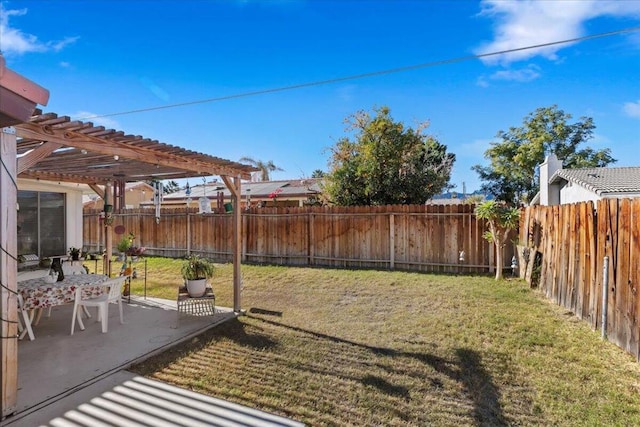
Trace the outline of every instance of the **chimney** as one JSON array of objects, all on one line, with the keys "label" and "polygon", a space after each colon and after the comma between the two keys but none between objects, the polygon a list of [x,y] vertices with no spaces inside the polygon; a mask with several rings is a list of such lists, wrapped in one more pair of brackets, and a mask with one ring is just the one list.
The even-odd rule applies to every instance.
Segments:
[{"label": "chimney", "polygon": [[549,181],[555,172],[562,169],[562,163],[554,154],[550,154],[540,166],[539,168],[540,190],[540,205],[547,206],[557,205],[560,204],[560,188],[557,186],[551,186]]}]

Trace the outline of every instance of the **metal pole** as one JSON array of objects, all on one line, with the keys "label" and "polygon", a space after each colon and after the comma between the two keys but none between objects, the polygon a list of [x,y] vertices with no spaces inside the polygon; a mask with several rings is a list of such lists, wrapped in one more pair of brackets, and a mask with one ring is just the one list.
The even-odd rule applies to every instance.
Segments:
[{"label": "metal pole", "polygon": [[603,276],[602,299],[602,314],[601,335],[604,340],[607,336],[607,321],[608,299],[608,269],[609,257],[605,255],[604,259]]}]

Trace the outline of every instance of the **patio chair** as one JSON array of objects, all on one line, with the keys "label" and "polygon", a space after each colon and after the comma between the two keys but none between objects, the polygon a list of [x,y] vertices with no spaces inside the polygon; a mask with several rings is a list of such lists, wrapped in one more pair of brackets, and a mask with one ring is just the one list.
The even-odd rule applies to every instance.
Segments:
[{"label": "patio chair", "polygon": [[105,333],[108,331],[108,309],[110,303],[117,303],[119,307],[120,323],[124,323],[123,319],[122,298],[121,292],[123,284],[126,279],[126,275],[110,279],[101,284],[108,290],[100,296],[91,298],[83,298],[82,287],[76,288],[74,305],[72,317],[71,334],[73,336],[76,318],[81,330],[85,329],[81,316],[80,307],[98,307],[98,319],[102,324],[102,332]]},{"label": "patio chair", "polygon": [[79,264],[73,264],[65,263],[62,265],[63,273],[65,276],[78,274],[86,274],[86,271],[83,265],[78,263]]}]

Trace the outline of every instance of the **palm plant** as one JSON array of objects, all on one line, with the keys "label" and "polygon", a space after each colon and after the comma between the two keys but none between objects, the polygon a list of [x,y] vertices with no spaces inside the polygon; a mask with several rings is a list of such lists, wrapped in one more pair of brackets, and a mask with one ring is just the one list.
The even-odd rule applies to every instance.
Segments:
[{"label": "palm plant", "polygon": [[506,243],[509,236],[509,232],[518,226],[520,213],[519,209],[493,200],[476,205],[475,212],[476,216],[480,219],[486,220],[489,228],[483,235],[484,238],[495,245],[496,253],[496,274],[495,279],[499,280],[503,278],[502,270],[503,260],[502,250]]},{"label": "palm plant", "polygon": [[244,162],[249,164],[260,170],[257,173],[260,178],[259,181],[270,181],[270,173],[276,171],[284,171],[283,169],[277,166],[270,160],[266,162],[264,161],[254,159],[246,156],[239,159],[240,162]]}]

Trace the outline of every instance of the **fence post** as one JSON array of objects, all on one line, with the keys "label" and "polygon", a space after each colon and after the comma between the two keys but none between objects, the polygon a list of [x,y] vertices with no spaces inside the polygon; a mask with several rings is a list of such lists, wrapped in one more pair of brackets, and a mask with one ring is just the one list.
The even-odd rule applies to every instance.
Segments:
[{"label": "fence post", "polygon": [[246,214],[245,212],[245,214],[241,214],[242,222],[242,245],[241,258],[242,262],[246,262],[247,258],[248,233],[248,218]]},{"label": "fence post", "polygon": [[389,250],[390,268],[392,271],[395,267],[395,220],[394,215],[392,212],[389,216],[389,230],[390,234],[389,239]]},{"label": "fence post", "polygon": [[601,335],[603,339],[607,339],[607,321],[608,299],[608,270],[609,256],[604,256],[603,275],[602,300],[602,314]]},{"label": "fence post", "polygon": [[314,244],[315,240],[314,234],[314,213],[310,211],[308,225],[309,223],[308,236],[308,247],[309,261],[309,265],[314,265],[315,248]]}]

